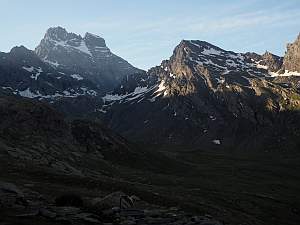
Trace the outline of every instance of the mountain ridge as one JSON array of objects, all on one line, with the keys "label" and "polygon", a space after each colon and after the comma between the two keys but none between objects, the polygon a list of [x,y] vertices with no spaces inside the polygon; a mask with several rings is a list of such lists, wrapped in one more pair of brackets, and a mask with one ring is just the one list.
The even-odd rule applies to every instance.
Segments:
[{"label": "mountain ridge", "polygon": [[[107,89],[102,89],[100,83],[105,80],[95,60],[114,67],[119,62],[112,60],[107,63],[106,58],[114,57],[107,47],[104,38],[88,33],[83,37],[73,33],[69,33],[62,27],[49,28],[40,44],[35,51],[36,55],[23,47],[12,49],[11,53],[13,61],[18,62],[18,71],[22,69],[22,76],[17,77],[21,83],[11,80],[2,81],[2,89],[26,97],[49,101],[56,108],[71,117],[81,117],[93,119],[103,119],[107,125],[131,140],[148,141],[156,143],[185,143],[189,132],[193,131],[198,134],[192,143],[197,145],[202,142],[211,148],[225,146],[234,146],[239,139],[239,135],[246,135],[247,126],[251,128],[254,136],[266,130],[267,136],[271,138],[273,132],[268,127],[277,123],[285,112],[296,113],[299,107],[299,77],[297,72],[293,72],[283,69],[291,57],[286,56],[282,58],[269,52],[259,55],[255,53],[237,53],[220,48],[205,41],[191,40],[183,40],[176,46],[171,57],[167,60],[163,60],[161,65],[151,68],[147,72],[136,69],[114,81],[115,87],[111,86]],[[297,55],[298,38],[294,44],[289,45],[286,55]],[[40,81],[43,77],[47,78],[44,85],[54,85],[55,89],[42,86]],[[5,68],[9,63],[6,54],[2,59]],[[60,60],[66,60],[66,63],[53,65]],[[12,82],[15,86],[7,85],[7,81]],[[110,76],[114,77],[113,72],[107,71]],[[23,62],[27,57],[29,64]],[[67,81],[61,78],[67,76]],[[50,72],[55,75],[47,76]],[[259,142],[264,142],[262,137]],[[55,78],[55,86],[52,79]],[[101,81],[97,82],[98,77]],[[240,128],[243,132],[239,133]]]},{"label": "mountain ridge", "polygon": [[[175,49],[169,60],[162,61],[161,65],[152,68],[145,74],[140,74],[130,79],[126,79],[114,93],[104,97],[105,104],[100,111],[111,128],[115,129],[129,139],[144,141],[154,143],[181,144],[192,143],[196,145],[202,143],[203,147],[213,148],[217,147],[226,148],[252,148],[261,149],[268,148],[285,134],[275,135],[270,127],[277,125],[277,120],[296,117],[299,109],[299,89],[286,85],[287,75],[282,76],[276,69],[280,70],[282,59],[268,52],[254,60],[252,55],[227,51],[203,41],[183,40]],[[198,133],[191,141],[189,133]],[[279,130],[289,129],[284,125],[280,125]],[[251,145],[253,138],[257,138],[257,144]],[[283,116],[290,111],[293,116]],[[297,82],[299,78],[294,76]],[[134,122],[134,128],[130,128]],[[246,133],[250,133],[249,138]]]}]

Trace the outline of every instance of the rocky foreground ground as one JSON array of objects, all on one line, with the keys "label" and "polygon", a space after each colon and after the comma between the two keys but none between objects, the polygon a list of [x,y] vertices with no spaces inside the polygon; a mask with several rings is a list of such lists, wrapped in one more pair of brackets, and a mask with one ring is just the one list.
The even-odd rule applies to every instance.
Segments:
[{"label": "rocky foreground ground", "polygon": [[61,202],[61,196],[54,199],[49,199],[49,197],[31,189],[34,184],[24,184],[21,188],[14,184],[0,181],[0,225],[30,224],[39,224],[43,225],[52,224],[103,224],[108,225],[112,224],[141,225],[146,224],[161,225],[165,224],[180,225],[186,224],[191,225],[221,225],[223,224],[212,219],[209,215],[201,216],[189,214],[178,208],[174,207],[168,208],[150,204],[142,200],[137,203],[134,207],[120,210],[118,204],[119,196],[125,194],[121,192],[116,192],[102,198],[93,198],[95,199],[69,195]]}]

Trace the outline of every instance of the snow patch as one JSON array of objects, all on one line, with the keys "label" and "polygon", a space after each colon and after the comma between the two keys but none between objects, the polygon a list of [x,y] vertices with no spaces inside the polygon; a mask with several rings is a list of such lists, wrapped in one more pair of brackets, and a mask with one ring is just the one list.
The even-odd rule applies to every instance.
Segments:
[{"label": "snow patch", "polygon": [[219,145],[221,144],[221,141],[217,139],[216,139],[212,141],[214,144]]},{"label": "snow patch", "polygon": [[218,56],[222,55],[222,52],[213,48],[208,48],[210,49],[205,49],[201,52],[202,54],[210,56],[211,55],[220,55]]},{"label": "snow patch", "polygon": [[86,45],[86,43],[82,40],[80,45],[77,47],[75,47],[71,46],[74,48],[82,52],[91,56],[92,56],[91,52],[90,51]]},{"label": "snow patch", "polygon": [[218,84],[223,84],[225,81],[226,80],[222,77],[218,78],[216,78]]},{"label": "snow patch", "polygon": [[233,54],[231,53],[227,55],[229,56],[228,57],[232,58],[233,59],[238,59],[242,61],[244,61],[245,57],[244,59],[244,55],[243,57],[241,53],[235,54],[237,53]]},{"label": "snow patch", "polygon": [[57,67],[61,65],[56,61],[54,62],[47,59],[43,59],[43,61],[55,67]]},{"label": "snow patch", "polygon": [[287,70],[285,70],[285,73],[281,74],[277,72],[269,72],[269,75],[272,77],[278,77],[283,76],[281,77],[294,76],[300,76],[300,73],[296,71],[292,72]]},{"label": "snow patch", "polygon": [[103,109],[98,109],[97,111],[101,112],[102,113],[107,113],[107,111]]},{"label": "snow patch", "polygon": [[33,72],[35,68],[32,66],[31,67],[27,67],[23,66],[22,68],[27,71],[29,72]]},{"label": "snow patch", "polygon": [[209,59],[208,61],[204,62],[204,64],[209,65],[210,65],[214,66],[218,68],[227,70],[229,68],[222,66],[221,66],[211,61],[213,60]]},{"label": "snow patch", "polygon": [[73,75],[69,75],[74,79],[75,79],[79,81],[85,79],[83,77],[78,74],[71,74]]},{"label": "snow patch", "polygon": [[8,90],[14,90],[10,87],[4,87],[6,86],[0,88],[3,88],[1,89]]},{"label": "snow patch", "polygon": [[[81,88],[83,92],[84,93],[74,93],[74,90],[65,90],[61,93],[56,93],[52,95],[42,95],[38,90],[35,92],[31,91],[29,87],[28,88],[22,91],[18,91],[18,90],[13,93],[18,94],[23,97],[29,98],[33,98],[48,99],[60,97],[68,97],[72,98],[87,94],[92,95],[97,95],[97,92],[93,90],[88,90],[85,88]],[[73,93],[69,92],[72,91]]]},{"label": "snow patch", "polygon": [[116,95],[109,94],[107,94],[102,98],[104,102],[109,101],[116,101],[124,99],[126,96],[127,95],[120,95],[114,94]]},{"label": "snow patch", "polygon": [[158,89],[153,93],[159,93],[155,96],[157,97],[160,96],[163,91],[163,95],[166,96],[167,94],[166,88],[167,89],[165,85],[165,81],[163,80],[161,80],[160,84],[158,85]]},{"label": "snow patch", "polygon": [[[98,52],[106,53],[110,53],[110,50],[106,47],[101,47],[97,46],[93,48],[95,49],[94,50]],[[123,62],[118,62],[121,63]]]},{"label": "snow patch", "polygon": [[34,73],[32,72],[36,71],[36,73],[31,75],[31,78],[37,80],[39,76],[43,71],[41,67],[37,68],[33,67],[34,66],[28,67],[23,66],[22,68],[27,71],[31,73]]},{"label": "snow patch", "polygon": [[230,58],[229,61],[227,58],[226,63],[229,67],[235,67],[235,69],[238,65],[232,60]]},{"label": "snow patch", "polygon": [[161,80],[160,85],[159,83],[158,90],[155,92],[160,92],[165,90],[166,88],[164,84],[165,84],[165,81],[163,80]]},{"label": "snow patch", "polygon": [[259,69],[263,69],[268,70],[268,66],[262,65],[260,64],[256,64],[256,67]]},{"label": "snow patch", "polygon": [[124,99],[126,102],[131,101],[138,98],[142,96],[146,93],[153,89],[154,88],[142,87],[136,87],[134,91],[130,93],[122,95],[114,94],[107,94],[102,98],[104,102],[109,101],[107,102],[114,101],[119,101]]},{"label": "snow patch", "polygon": [[33,92],[28,88],[22,91],[18,91],[19,95],[23,97],[30,98],[40,97],[41,95],[39,93],[37,94]]},{"label": "snow patch", "polygon": [[60,47],[67,48],[72,49],[72,48],[84,53],[90,56],[92,56],[92,55],[86,44],[84,40],[81,40],[80,44],[78,45],[80,46],[73,46],[68,44],[67,41],[57,41],[53,40],[56,48],[56,46],[62,46]]},{"label": "snow patch", "polygon": [[176,78],[176,75],[172,73],[170,73],[169,76],[174,79]]},{"label": "snow patch", "polygon": [[[98,93],[94,90],[87,90],[85,93],[89,95],[96,96],[97,96]],[[81,87],[81,89],[82,89],[82,88]]]},{"label": "snow patch", "polygon": [[37,70],[37,73],[36,74],[32,74],[31,77],[32,79],[37,80],[39,76],[43,71],[42,68],[38,67],[40,68],[36,68],[38,69],[34,68]]},{"label": "snow patch", "polygon": [[230,73],[232,71],[227,69],[222,73],[222,75],[226,75]]}]

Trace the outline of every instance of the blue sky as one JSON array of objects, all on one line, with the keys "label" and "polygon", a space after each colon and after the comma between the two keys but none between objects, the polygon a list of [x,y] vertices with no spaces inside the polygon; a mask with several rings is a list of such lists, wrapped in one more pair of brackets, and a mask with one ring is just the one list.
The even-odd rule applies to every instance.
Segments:
[{"label": "blue sky", "polygon": [[170,57],[175,46],[183,39],[194,39],[205,40],[228,50],[240,52],[253,51],[261,53],[267,50],[280,55],[284,54],[287,42],[293,41],[300,32],[300,0],[190,0],[181,1],[177,0],[53,0],[49,1],[37,0],[0,0],[0,27],[1,31],[0,40],[0,51],[8,52],[15,45],[24,45],[32,50],[39,43],[48,27],[61,25],[69,31],[83,35],[87,31],[104,37],[111,50],[127,60],[135,66],[146,69],[159,64],[162,60]]}]

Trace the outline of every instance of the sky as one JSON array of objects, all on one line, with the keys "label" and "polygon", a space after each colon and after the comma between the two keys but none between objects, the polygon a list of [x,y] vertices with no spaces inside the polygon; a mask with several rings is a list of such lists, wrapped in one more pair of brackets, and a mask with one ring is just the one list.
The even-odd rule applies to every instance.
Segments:
[{"label": "sky", "polygon": [[143,69],[147,69],[160,64],[162,60],[167,59],[172,55],[173,50],[182,39],[188,39],[204,40],[225,49],[240,52],[250,51],[259,53],[263,53],[267,50],[279,55],[283,55],[286,49],[286,44],[295,40],[300,31],[300,0],[294,0],[155,0],[37,0],[0,0],[0,51],[8,52],[12,47],[22,45],[33,50],[39,43],[49,27],[60,26],[64,27],[70,32],[84,35],[86,31],[104,37],[108,46],[114,52],[135,66]]}]

